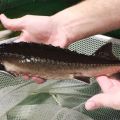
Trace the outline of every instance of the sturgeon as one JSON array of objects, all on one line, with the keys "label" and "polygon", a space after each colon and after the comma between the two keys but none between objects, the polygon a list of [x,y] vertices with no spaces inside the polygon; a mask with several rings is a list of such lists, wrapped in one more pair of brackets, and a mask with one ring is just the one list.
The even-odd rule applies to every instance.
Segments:
[{"label": "sturgeon", "polygon": [[[33,43],[19,42],[21,43],[11,43],[1,44],[0,47],[0,61],[3,66],[4,66],[5,70],[9,72],[26,73],[39,76],[42,78],[49,80],[49,79],[62,80],[69,80],[74,78],[79,79],[83,78],[96,77],[103,75],[110,77],[116,77],[120,71],[120,60],[113,55],[112,52],[112,43],[108,43],[99,48],[94,54],[89,56],[87,55],[77,53],[77,52],[66,49],[61,48],[59,47],[55,47],[51,45],[48,45]],[[87,79],[83,79],[83,81],[88,82],[89,82]]]}]

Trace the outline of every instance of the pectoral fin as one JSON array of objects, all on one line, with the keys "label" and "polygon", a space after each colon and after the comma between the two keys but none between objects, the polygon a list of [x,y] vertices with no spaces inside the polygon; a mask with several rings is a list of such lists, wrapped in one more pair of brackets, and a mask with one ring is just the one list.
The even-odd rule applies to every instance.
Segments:
[{"label": "pectoral fin", "polygon": [[115,73],[109,76],[108,77],[112,79],[120,80],[120,72],[116,72],[118,73]]},{"label": "pectoral fin", "polygon": [[78,74],[74,74],[74,78],[78,80],[82,81],[86,83],[90,83],[90,77],[81,76]]}]

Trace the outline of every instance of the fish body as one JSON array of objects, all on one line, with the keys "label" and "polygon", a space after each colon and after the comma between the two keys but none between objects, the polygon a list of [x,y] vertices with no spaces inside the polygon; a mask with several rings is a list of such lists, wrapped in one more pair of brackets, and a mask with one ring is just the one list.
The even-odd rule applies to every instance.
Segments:
[{"label": "fish body", "polygon": [[[112,43],[108,43],[108,44],[103,46],[99,49],[96,52],[94,56],[93,55],[89,56],[77,53],[78,52],[71,51],[67,49],[63,49],[58,47],[56,47],[49,45],[38,44],[34,43],[29,43],[21,42],[19,43],[15,43],[1,44],[0,47],[0,60],[1,64],[5,66],[6,71],[11,72],[23,73],[27,73],[40,76],[41,78],[48,79],[63,80],[76,78],[83,77],[97,77],[103,75],[110,76],[114,75],[119,72],[120,72],[120,61],[113,55],[109,55],[110,50],[107,48],[111,48]],[[107,50],[105,49],[109,50],[106,52],[102,50]]]}]

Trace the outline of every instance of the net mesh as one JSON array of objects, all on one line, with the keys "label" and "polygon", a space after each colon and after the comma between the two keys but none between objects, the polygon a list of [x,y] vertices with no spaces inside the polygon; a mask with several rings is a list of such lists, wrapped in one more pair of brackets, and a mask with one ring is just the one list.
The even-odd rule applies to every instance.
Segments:
[{"label": "net mesh", "polygon": [[[120,120],[120,111],[107,108],[103,108],[92,111],[88,111],[84,108],[84,104],[87,99],[96,94],[101,92],[101,90],[99,86],[96,81],[92,78],[91,79],[91,83],[89,84],[76,80],[67,80],[63,81],[49,80],[43,84],[39,85],[30,80],[28,81],[23,80],[22,77],[14,77],[7,73],[1,71],[0,74],[0,120],[54,120]],[[119,53],[120,47],[119,40],[112,39],[112,38],[99,35],[95,36],[93,36],[84,40],[79,41],[69,46],[69,49],[74,50],[75,50],[80,53],[90,55],[94,53],[99,47],[105,44],[110,41],[114,42],[113,43],[113,52],[116,56],[120,57],[120,51]]]}]

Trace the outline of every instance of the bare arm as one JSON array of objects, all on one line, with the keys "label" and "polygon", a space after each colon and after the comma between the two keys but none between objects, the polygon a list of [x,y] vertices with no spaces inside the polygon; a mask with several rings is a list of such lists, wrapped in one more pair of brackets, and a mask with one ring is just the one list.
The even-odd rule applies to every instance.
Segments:
[{"label": "bare arm", "polygon": [[114,29],[120,28],[120,1],[118,0],[86,0],[88,1],[83,1],[83,2],[76,5],[72,7],[66,9],[58,13],[53,16],[52,16],[55,21],[58,22],[59,26],[61,24],[67,32],[67,34],[66,34],[68,38],[70,43],[82,38],[84,38],[95,34],[107,32]]},{"label": "bare arm", "polygon": [[77,40],[83,38],[88,37],[95,34],[102,33],[113,30],[114,29],[120,28],[120,14],[119,16],[120,10],[120,0],[86,0],[76,5],[66,9],[52,16],[36,16],[28,15],[21,18],[15,19],[9,19],[7,18],[3,15],[0,16],[0,19],[3,24],[7,29],[14,30],[22,31],[22,35],[20,36],[20,40],[25,41],[29,41],[41,43],[42,42],[46,44],[52,44],[56,46],[65,47]]}]

